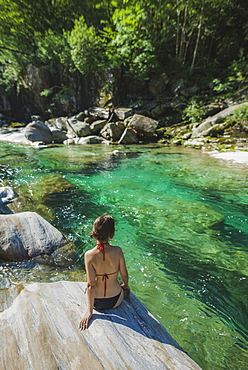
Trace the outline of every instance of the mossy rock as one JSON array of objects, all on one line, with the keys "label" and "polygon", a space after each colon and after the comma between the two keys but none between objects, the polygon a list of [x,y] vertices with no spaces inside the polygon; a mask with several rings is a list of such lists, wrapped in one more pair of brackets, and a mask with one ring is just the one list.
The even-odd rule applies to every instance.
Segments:
[{"label": "mossy rock", "polygon": [[13,128],[18,128],[25,127],[25,124],[23,123],[17,122],[13,122],[7,127],[8,129]]},{"label": "mossy rock", "polygon": [[[31,198],[34,199],[38,199],[45,198],[61,193],[69,191],[73,189],[75,189],[76,186],[59,174],[51,174],[49,175],[43,176],[36,180],[32,183],[27,185],[28,188],[27,191],[28,194],[32,193]],[[25,188],[25,186],[22,187]]]},{"label": "mossy rock", "polygon": [[217,124],[219,125],[214,125],[209,131],[208,133],[210,137],[217,137],[223,135],[224,131],[224,129],[223,125],[221,125]]},{"label": "mossy rock", "polygon": [[19,186],[16,190],[19,195],[18,199],[10,205],[10,209],[16,213],[17,212],[31,211],[39,213],[45,219],[50,222],[54,219],[54,213],[53,209],[47,206],[46,201],[49,197],[53,197],[54,195],[64,193],[72,190],[76,188],[76,186],[59,174],[52,174],[41,177],[30,184],[23,184]]},{"label": "mossy rock", "polygon": [[67,243],[67,244],[63,246],[58,249],[52,254],[52,258],[53,258],[55,264],[61,266],[69,266],[78,261],[79,256],[78,253],[77,249],[74,243],[70,242]]}]

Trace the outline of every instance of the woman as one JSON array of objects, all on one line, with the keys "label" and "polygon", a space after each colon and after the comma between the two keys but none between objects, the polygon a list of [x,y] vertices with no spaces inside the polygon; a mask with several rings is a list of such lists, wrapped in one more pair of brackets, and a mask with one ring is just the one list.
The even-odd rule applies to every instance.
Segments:
[{"label": "woman", "polygon": [[[118,307],[121,303],[124,297],[124,289],[126,293],[126,297],[130,295],[130,289],[128,285],[128,274],[123,253],[121,248],[117,246],[111,246],[109,243],[109,239],[113,238],[115,230],[114,219],[109,215],[105,214],[97,218],[94,223],[90,236],[96,240],[96,247],[90,250],[85,253],[85,262],[87,277],[87,303],[88,309],[79,325],[80,331],[88,328],[89,321],[93,314],[93,308],[97,310],[110,309]],[[121,285],[118,279],[118,275],[119,271],[123,282]]]}]

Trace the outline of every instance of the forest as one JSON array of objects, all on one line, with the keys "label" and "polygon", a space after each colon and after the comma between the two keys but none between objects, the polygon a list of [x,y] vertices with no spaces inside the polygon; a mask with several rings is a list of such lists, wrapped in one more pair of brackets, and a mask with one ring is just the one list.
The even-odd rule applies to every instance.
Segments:
[{"label": "forest", "polygon": [[1,112],[6,113],[3,102],[9,101],[9,113],[17,115],[40,113],[54,116],[82,110],[91,105],[103,105],[127,106],[140,99],[151,99],[158,96],[168,97],[177,95],[180,87],[191,89],[191,93],[181,97],[185,104],[196,100],[200,106],[204,100],[214,99],[220,94],[225,95],[246,86],[248,71],[247,57],[248,41],[248,13],[247,0],[103,0],[37,0],[33,3],[28,0],[0,0],[0,80]]}]

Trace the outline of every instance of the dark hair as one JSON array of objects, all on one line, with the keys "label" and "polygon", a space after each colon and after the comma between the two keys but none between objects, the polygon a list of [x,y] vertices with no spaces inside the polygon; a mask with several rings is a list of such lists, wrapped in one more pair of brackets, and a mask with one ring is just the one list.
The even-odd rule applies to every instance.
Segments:
[{"label": "dark hair", "polygon": [[93,226],[92,232],[90,233],[90,237],[101,241],[113,238],[115,231],[115,222],[112,216],[108,215],[109,214],[104,214],[96,219]]}]

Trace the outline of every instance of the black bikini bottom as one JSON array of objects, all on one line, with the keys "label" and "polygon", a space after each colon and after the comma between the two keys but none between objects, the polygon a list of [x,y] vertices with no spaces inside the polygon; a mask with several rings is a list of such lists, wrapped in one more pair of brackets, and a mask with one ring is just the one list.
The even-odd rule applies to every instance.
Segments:
[{"label": "black bikini bottom", "polygon": [[121,291],[119,294],[113,297],[107,298],[95,298],[94,301],[94,309],[98,310],[102,310],[111,309],[115,306],[121,294]]}]

